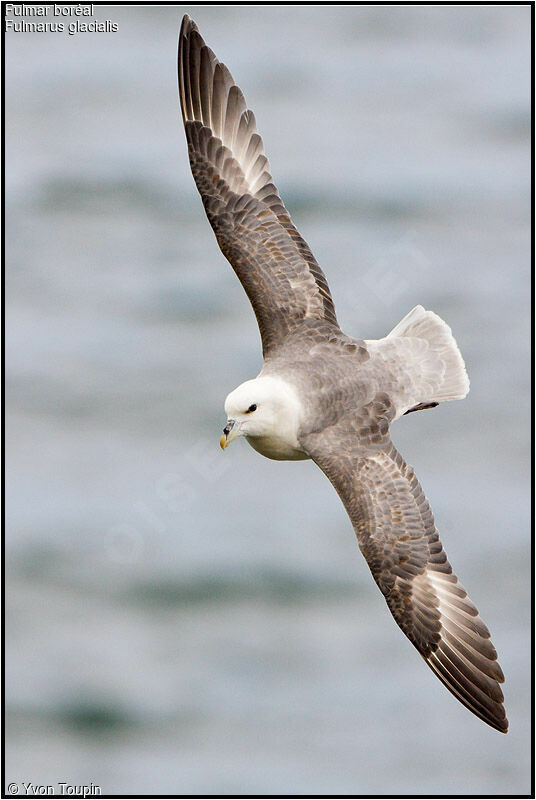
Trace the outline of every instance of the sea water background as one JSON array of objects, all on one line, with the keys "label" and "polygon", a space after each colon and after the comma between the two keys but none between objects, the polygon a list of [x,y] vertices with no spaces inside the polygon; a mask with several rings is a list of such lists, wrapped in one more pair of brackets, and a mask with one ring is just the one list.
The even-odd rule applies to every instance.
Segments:
[{"label": "sea water background", "polygon": [[[530,652],[529,639],[529,172],[529,7],[100,6],[94,16],[120,26],[114,34],[8,34],[6,39],[7,545],[7,781],[98,783],[104,793],[366,793],[520,793],[529,791]],[[174,55],[181,14],[190,13],[219,57],[228,64],[254,109],[281,195],[328,277],[342,327],[351,334],[380,338],[419,302],[447,319],[463,352],[472,382],[468,400],[402,419],[392,430],[395,442],[424,485],[448,554],[493,634],[503,668],[510,733],[503,737],[477,720],[447,693],[395,626],[356,546],[350,523],[330,484],[312,463],[270,463],[240,441],[224,454],[218,448],[225,394],[261,368],[258,330],[242,289],[215,243],[190,174],[177,102]]]}]

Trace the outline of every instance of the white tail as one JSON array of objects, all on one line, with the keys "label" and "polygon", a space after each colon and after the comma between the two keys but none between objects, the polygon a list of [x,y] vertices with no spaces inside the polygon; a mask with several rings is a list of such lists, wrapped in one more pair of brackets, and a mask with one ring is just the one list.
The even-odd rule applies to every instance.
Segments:
[{"label": "white tail", "polygon": [[421,305],[417,305],[403,318],[387,336],[387,340],[395,338],[426,340],[430,350],[439,357],[442,367],[442,374],[436,377],[441,379],[436,381],[433,390],[433,397],[422,397],[418,402],[427,402],[442,401],[465,398],[469,390],[469,380],[463,359],[449,326],[436,314],[432,311],[424,309]]},{"label": "white tail", "polygon": [[396,410],[395,420],[408,411],[431,406],[443,401],[465,398],[469,390],[469,381],[463,359],[449,327],[439,316],[419,305],[406,315],[385,338],[378,340],[365,340],[369,352],[378,365],[383,364],[386,371],[383,379]]}]

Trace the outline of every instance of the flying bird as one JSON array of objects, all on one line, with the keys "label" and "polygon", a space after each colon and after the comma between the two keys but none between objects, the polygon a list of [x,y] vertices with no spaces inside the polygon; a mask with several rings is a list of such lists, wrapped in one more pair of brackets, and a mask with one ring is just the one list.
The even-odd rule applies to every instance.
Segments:
[{"label": "flying bird", "polygon": [[416,306],[384,339],[360,340],[345,334],[338,325],[334,304],[324,273],[293,223],[274,184],[254,116],[229,71],[204,42],[195,23],[185,15],[179,37],[179,95],[193,177],[220,248],[238,276],[253,307],[261,334],[264,363],[260,375],[239,385],[225,400],[226,423],[220,443],[223,449],[240,436],[262,455],[275,460],[313,459],[337,490],[353,525],[360,548],[397,624],[441,681],[457,699],[482,720],[503,733],[508,729],[500,684],[505,680],[488,630],[451,567],[435,527],[433,513],[414,472],[392,444],[389,424],[403,415],[466,396],[470,386],[464,362],[448,325],[432,311]]}]

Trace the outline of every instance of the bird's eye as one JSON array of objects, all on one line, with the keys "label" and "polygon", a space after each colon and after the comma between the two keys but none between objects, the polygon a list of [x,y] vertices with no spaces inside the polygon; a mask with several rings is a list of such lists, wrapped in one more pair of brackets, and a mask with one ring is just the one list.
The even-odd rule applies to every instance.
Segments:
[{"label": "bird's eye", "polygon": [[246,413],[250,413],[254,412],[257,408],[257,404],[253,404],[248,408]]}]

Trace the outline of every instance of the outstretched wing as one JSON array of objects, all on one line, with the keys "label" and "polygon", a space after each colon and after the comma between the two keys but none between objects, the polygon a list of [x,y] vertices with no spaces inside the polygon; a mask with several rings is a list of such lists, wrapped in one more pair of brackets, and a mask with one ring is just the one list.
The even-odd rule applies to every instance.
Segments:
[{"label": "outstretched wing", "polygon": [[397,623],[446,687],[469,709],[488,724],[502,732],[508,729],[500,684],[505,680],[488,630],[451,568],[439,538],[431,509],[412,468],[408,466],[392,444],[388,432],[388,420],[371,405],[369,417],[360,421],[359,426],[331,428],[307,438],[307,451],[331,481],[343,502],[355,529],[360,547]]},{"label": "outstretched wing", "polygon": [[185,15],[180,32],[178,64],[180,99],[192,172],[220,248],[235,270],[253,306],[261,333],[264,354],[283,340],[288,333],[306,318],[325,320],[337,324],[334,306],[326,280],[311,251],[294,226],[273,183],[262,140],[257,132],[254,113],[247,109],[243,95],[227,69],[205,44],[194,22]]}]

